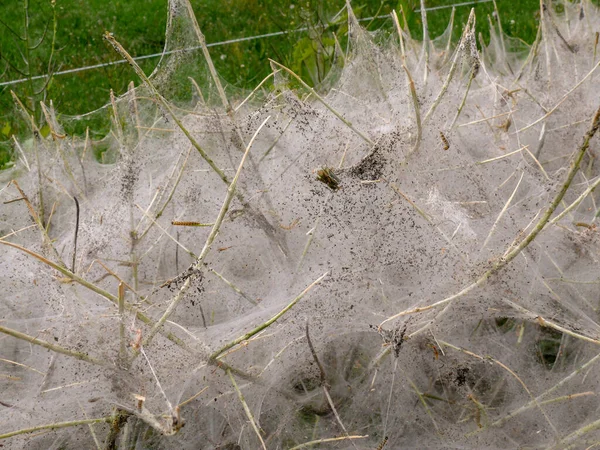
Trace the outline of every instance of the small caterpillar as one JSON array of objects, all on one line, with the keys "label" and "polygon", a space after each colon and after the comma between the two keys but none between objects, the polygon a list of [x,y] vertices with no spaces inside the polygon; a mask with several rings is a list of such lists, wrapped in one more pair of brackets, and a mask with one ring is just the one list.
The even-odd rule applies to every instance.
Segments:
[{"label": "small caterpillar", "polygon": [[385,436],[381,443],[380,443],[376,449],[377,450],[382,450],[386,444],[388,440],[388,438],[389,437]]},{"label": "small caterpillar", "polygon": [[327,167],[323,167],[317,171],[317,180],[325,184],[333,191],[339,190],[339,184],[340,180],[336,176],[331,168]]},{"label": "small caterpillar", "polygon": [[215,224],[210,224],[197,222],[189,221],[171,221],[172,225],[179,226],[186,226],[205,227],[212,226]]},{"label": "small caterpillar", "polygon": [[445,136],[441,130],[439,133],[439,134],[443,144],[443,148],[444,150],[448,150],[450,148],[450,144],[446,137]]}]

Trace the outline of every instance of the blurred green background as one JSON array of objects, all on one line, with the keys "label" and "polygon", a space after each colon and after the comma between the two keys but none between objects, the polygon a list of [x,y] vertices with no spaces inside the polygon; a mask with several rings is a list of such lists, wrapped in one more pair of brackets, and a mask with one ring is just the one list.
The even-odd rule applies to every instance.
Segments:
[{"label": "blurred green background", "polygon": [[[164,44],[167,13],[167,0],[137,0],[121,1],[87,0],[0,0],[0,83],[92,65],[101,64],[121,59],[101,36],[109,30],[133,56],[160,53]],[[208,43],[216,43],[233,39],[307,27],[309,31],[295,32],[284,35],[210,47],[210,51],[218,71],[227,82],[242,88],[252,88],[271,71],[266,58],[272,58],[295,70],[310,84],[317,83],[326,72],[327,66],[323,61],[323,53],[333,50],[333,32],[341,39],[345,30],[345,15],[332,24],[330,19],[343,8],[344,1],[244,0],[190,0]],[[47,81],[26,82],[0,86],[0,167],[9,159],[11,136],[24,134],[26,126],[21,115],[16,113],[10,91],[14,90],[39,123],[43,120],[38,102],[52,100],[60,113],[75,115],[93,110],[107,103],[111,88],[117,95],[124,93],[130,80],[140,82],[128,64],[118,64],[74,73],[50,77]],[[425,3],[428,8],[437,8],[428,13],[430,33],[434,38],[445,30],[451,13],[450,5],[456,4],[455,35],[459,34],[471,7],[475,7],[478,20],[478,28],[487,40],[487,16],[493,13],[493,2],[481,2],[466,6],[452,0],[430,0]],[[536,35],[539,0],[497,0],[505,32],[531,43]],[[413,36],[421,36],[421,19],[418,0],[355,0],[352,4],[358,18],[390,14],[391,9],[403,7]],[[369,30],[384,28],[391,29],[391,22],[388,18],[362,21]],[[159,58],[155,57],[139,61],[146,73],[151,72]]]}]

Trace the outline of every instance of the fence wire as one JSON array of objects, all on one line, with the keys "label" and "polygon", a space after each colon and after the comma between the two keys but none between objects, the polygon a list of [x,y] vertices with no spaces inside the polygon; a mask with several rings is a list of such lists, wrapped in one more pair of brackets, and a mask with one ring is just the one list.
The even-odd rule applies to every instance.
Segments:
[{"label": "fence wire", "polygon": [[[128,61],[124,59],[92,65],[69,69],[55,72],[51,74],[38,75],[32,77],[0,82],[0,87],[19,84],[25,82],[35,80],[46,79],[51,76],[53,77],[81,72],[106,67],[123,64]],[[242,42],[308,31],[308,27],[302,27],[291,30],[286,30],[252,36],[244,37],[212,43],[208,43],[206,47],[217,47]],[[492,2],[494,0],[475,0],[453,4],[426,8],[425,11],[433,11]],[[186,51],[200,50],[201,46],[195,46],[189,48],[138,56],[132,58],[137,61],[143,60]],[[390,15],[381,15],[358,19],[359,22],[370,21],[376,19],[388,19]],[[421,8],[413,10],[416,12],[421,12]]]}]

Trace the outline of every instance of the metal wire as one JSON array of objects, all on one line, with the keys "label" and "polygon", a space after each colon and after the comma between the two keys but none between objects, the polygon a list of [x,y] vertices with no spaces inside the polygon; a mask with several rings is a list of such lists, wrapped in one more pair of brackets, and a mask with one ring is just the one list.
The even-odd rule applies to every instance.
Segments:
[{"label": "metal wire", "polygon": [[[60,71],[50,74],[39,75],[27,78],[12,80],[0,83],[0,87],[5,86],[18,84],[32,80],[46,79],[50,76],[54,77],[56,76],[69,74],[122,64],[128,62],[124,59],[114,61]],[[246,37],[244,37],[207,44],[207,47],[215,47],[248,41],[307,31],[308,27],[304,27],[291,30],[287,30]],[[200,46],[195,46],[189,48],[169,51],[139,56],[132,58],[137,61],[178,53],[197,50],[201,48]],[[425,11],[434,11],[451,8],[492,2],[494,0],[474,0],[448,5],[426,8]],[[381,15],[377,16],[358,19],[362,22],[376,19],[388,19],[390,15]],[[421,9],[415,9],[415,12],[421,12]]]}]

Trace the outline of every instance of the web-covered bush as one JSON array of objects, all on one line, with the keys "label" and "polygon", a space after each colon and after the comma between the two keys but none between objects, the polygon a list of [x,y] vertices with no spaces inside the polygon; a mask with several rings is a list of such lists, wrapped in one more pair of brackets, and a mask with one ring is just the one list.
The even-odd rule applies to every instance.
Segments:
[{"label": "web-covered bush", "polygon": [[[348,4],[349,38],[347,52],[338,48],[334,66],[322,87],[311,89],[286,68],[273,62],[273,74],[252,93],[233,92],[219,80],[187,0],[170,0],[166,50],[155,72],[139,86],[88,117],[58,117],[51,105],[44,108],[51,135],[44,139],[33,124],[31,140],[15,142],[16,166],[2,173],[0,218],[1,260],[0,432],[4,448],[234,449],[347,448],[588,448],[600,443],[598,390],[600,261],[598,140],[593,137],[599,125],[599,10],[588,0],[561,3],[561,14],[542,2],[539,34],[531,48],[503,34],[497,15],[491,22],[491,44],[477,46],[473,12],[458,43],[450,42],[451,28],[437,40],[429,40],[424,16],[424,41],[415,41],[395,16],[396,34],[372,35],[359,26]],[[98,114],[111,116],[112,130],[104,138],[69,133]],[[112,35],[105,36],[119,52],[130,58]]]}]

